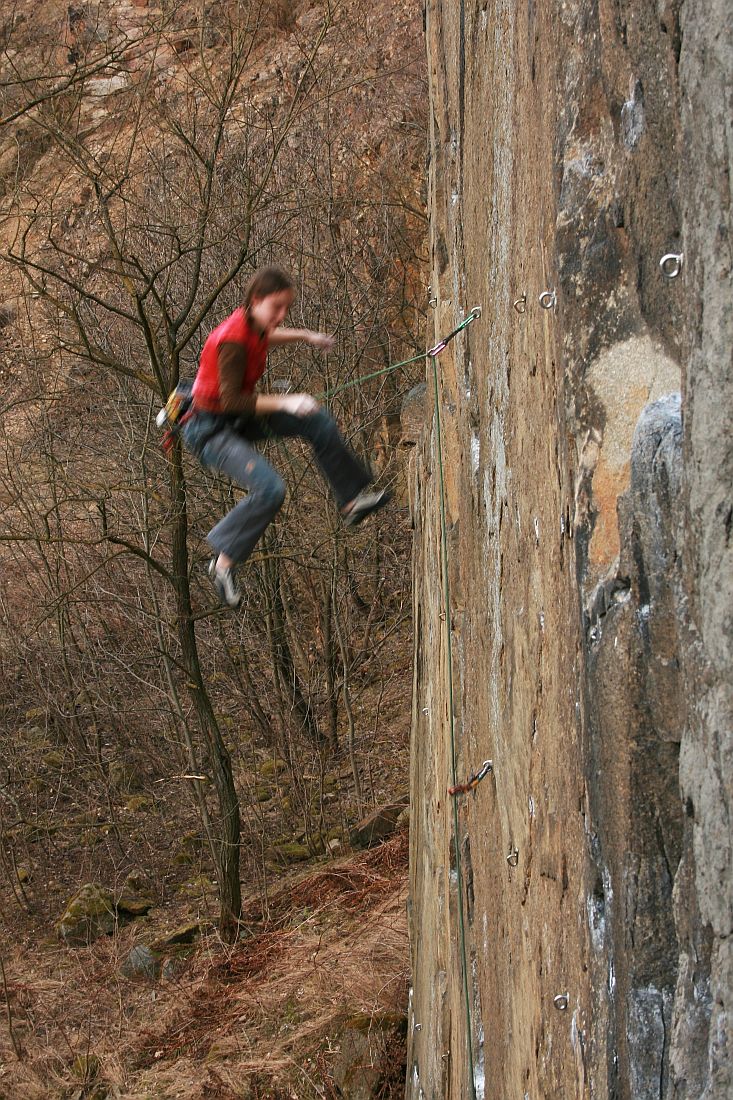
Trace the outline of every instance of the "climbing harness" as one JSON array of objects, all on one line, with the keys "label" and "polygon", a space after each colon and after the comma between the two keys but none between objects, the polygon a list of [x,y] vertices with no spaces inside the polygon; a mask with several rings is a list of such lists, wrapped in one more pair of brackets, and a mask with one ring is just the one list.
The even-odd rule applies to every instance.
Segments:
[{"label": "climbing harness", "polygon": [[487,759],[476,773],[471,775],[465,783],[456,785],[449,788],[448,792],[450,796],[455,796],[468,793],[476,789],[479,784],[493,769],[493,762]]},{"label": "climbing harness", "polygon": [[156,426],[163,430],[162,447],[166,454],[171,450],[176,436],[192,414],[192,383],[185,381],[178,384],[169,396],[164,407],[160,410],[156,417]]}]

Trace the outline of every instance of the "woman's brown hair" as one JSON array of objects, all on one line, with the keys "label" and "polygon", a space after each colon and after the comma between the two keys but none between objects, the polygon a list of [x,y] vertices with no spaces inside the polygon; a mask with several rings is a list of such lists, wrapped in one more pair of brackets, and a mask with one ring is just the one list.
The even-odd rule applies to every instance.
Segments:
[{"label": "woman's brown hair", "polygon": [[275,266],[267,266],[259,269],[252,275],[245,287],[244,300],[244,306],[247,310],[254,299],[260,299],[285,290],[293,291],[294,287],[293,279],[281,269]]}]

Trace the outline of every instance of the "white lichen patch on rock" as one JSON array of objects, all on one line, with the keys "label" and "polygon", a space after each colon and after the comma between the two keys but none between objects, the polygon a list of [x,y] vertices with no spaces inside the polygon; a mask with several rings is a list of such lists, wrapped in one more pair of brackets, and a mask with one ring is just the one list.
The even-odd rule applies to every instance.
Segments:
[{"label": "white lichen patch on rock", "polygon": [[586,378],[596,400],[602,409],[603,428],[595,451],[592,471],[592,496],[594,511],[594,523],[589,552],[590,564],[587,584],[590,588],[612,564],[619,554],[619,536],[616,512],[618,497],[629,487],[631,447],[636,424],[645,405],[680,389],[680,368],[648,334],[623,341],[603,350],[588,368]]}]

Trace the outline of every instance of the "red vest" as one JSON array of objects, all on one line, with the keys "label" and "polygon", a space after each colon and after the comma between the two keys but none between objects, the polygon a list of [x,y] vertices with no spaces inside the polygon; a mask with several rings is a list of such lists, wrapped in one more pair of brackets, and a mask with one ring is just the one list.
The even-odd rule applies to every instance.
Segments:
[{"label": "red vest", "polygon": [[193,396],[198,407],[213,412],[221,412],[218,364],[218,352],[222,343],[233,343],[242,345],[246,364],[242,375],[241,394],[250,394],[254,392],[255,385],[265,371],[268,347],[268,338],[258,333],[249,325],[243,308],[239,308],[213,330],[207,338],[201,353],[199,366],[193,386]]}]

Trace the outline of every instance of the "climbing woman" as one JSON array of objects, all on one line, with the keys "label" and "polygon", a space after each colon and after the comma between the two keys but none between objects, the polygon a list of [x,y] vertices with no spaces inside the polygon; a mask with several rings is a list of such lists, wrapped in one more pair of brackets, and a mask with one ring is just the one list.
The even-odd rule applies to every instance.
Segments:
[{"label": "climbing woman", "polygon": [[293,280],[276,266],[258,269],[247,285],[243,305],[213,330],[204,344],[194,384],[192,410],[181,432],[186,445],[207,468],[222,471],[249,492],[208,534],[208,540],[214,551],[208,572],[223,604],[236,608],[242,600],[234,576],[235,567],[248,559],[260,537],[282,505],[285,494],[284,481],[255,448],[254,442],[273,437],[302,437],[310,443],[321,471],[329,482],[346,525],[355,525],[388,502],[387,492],[366,492],[372,478],[343,440],[333,419],[309,394],[257,394],[254,388],[265,370],[268,347],[303,341],[325,352],[335,343],[331,336],[318,332],[280,327],[294,299]]}]

